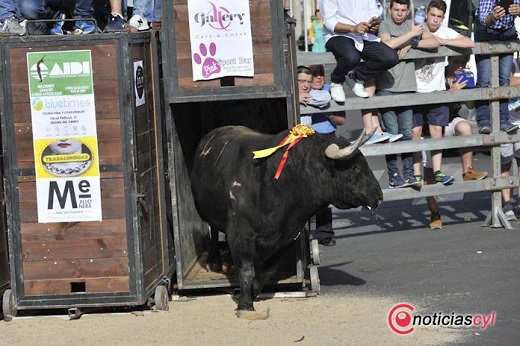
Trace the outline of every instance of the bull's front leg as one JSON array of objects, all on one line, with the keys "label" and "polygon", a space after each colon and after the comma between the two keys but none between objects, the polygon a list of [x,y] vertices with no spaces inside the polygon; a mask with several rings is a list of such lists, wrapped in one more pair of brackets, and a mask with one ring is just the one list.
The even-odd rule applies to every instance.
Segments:
[{"label": "bull's front leg", "polygon": [[254,295],[253,290],[253,285],[255,277],[255,273],[254,266],[251,259],[241,261],[239,271],[239,275],[240,293],[238,306],[237,311],[254,311],[253,302]]}]

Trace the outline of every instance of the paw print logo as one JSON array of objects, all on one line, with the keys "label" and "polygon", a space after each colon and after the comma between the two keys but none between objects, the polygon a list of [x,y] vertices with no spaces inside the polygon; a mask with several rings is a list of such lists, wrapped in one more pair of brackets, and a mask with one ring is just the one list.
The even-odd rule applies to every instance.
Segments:
[{"label": "paw print logo", "polygon": [[209,54],[206,45],[203,43],[200,44],[199,49],[200,54],[196,52],[193,56],[194,61],[199,65],[203,64],[202,65],[202,74],[204,78],[207,78],[214,74],[221,72],[221,67],[217,60],[212,57],[216,54],[216,46],[213,41],[209,46],[209,51],[210,57],[205,57]]}]

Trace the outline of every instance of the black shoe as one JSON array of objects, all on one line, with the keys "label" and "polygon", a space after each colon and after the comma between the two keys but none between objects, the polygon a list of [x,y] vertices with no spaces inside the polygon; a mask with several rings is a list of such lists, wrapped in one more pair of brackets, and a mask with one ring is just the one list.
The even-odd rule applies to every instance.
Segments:
[{"label": "black shoe", "polygon": [[506,124],[501,125],[500,129],[502,132],[506,132],[507,134],[511,134],[516,133],[519,128],[518,125],[515,125],[513,124],[508,123]]},{"label": "black shoe", "polygon": [[491,130],[490,126],[486,125],[483,125],[479,127],[479,134],[490,134],[491,132]]},{"label": "black shoe", "polygon": [[336,242],[334,238],[328,237],[324,239],[318,241],[319,244],[326,246],[335,246],[336,244]]}]

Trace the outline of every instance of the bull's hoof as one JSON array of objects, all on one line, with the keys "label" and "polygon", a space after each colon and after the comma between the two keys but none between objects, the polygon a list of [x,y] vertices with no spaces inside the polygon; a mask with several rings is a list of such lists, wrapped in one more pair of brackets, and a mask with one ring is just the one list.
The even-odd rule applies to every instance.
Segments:
[{"label": "bull's hoof", "polygon": [[269,316],[270,309],[268,307],[266,310],[260,311],[239,310],[236,313],[237,317],[242,319],[253,320],[266,320]]}]

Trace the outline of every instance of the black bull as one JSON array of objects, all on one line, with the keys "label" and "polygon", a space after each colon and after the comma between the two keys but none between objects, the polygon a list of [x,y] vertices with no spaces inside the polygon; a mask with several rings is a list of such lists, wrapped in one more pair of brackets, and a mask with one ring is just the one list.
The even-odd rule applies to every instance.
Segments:
[{"label": "black bull", "polygon": [[240,294],[237,311],[253,311],[253,300],[261,291],[265,283],[277,270],[276,259],[282,250],[296,238],[310,217],[331,204],[340,209],[354,208],[359,206],[378,207],[382,201],[382,191],[365,158],[358,149],[371,135],[363,133],[355,142],[350,143],[343,137],[315,134],[304,138],[289,150],[287,160],[277,181],[274,176],[286,147],[280,149],[270,156],[262,159],[253,159],[253,151],[277,146],[289,134],[287,130],[275,135],[266,135],[242,126],[225,126],[213,130],[203,137],[197,148],[191,179],[191,183],[196,206],[201,218],[211,226],[212,230],[226,233],[233,262],[239,272]]}]

